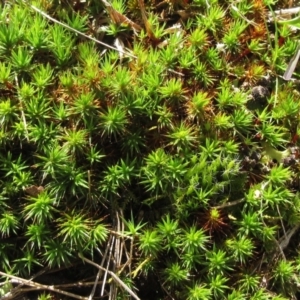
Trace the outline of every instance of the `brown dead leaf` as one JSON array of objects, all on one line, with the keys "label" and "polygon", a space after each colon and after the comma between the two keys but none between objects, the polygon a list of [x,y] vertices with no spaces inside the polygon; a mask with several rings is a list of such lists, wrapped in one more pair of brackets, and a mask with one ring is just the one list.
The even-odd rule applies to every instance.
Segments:
[{"label": "brown dead leaf", "polygon": [[107,10],[112,21],[116,24],[125,24],[131,27],[133,29],[131,30],[140,31],[142,30],[141,26],[140,26],[113,8],[112,5],[105,0],[101,0],[105,6]]},{"label": "brown dead leaf", "polygon": [[39,195],[40,193],[44,191],[44,187],[42,186],[38,186],[32,185],[28,187],[23,190],[29,195],[35,197]]}]

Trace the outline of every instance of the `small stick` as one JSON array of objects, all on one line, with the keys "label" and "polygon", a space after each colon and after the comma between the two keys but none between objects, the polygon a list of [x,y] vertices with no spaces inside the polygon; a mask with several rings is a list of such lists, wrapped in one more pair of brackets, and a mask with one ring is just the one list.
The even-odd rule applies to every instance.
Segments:
[{"label": "small stick", "polygon": [[[3,272],[0,271],[0,275],[16,280],[19,283],[36,288],[36,290],[46,290],[54,292],[61,294],[77,299],[84,300],[88,300],[88,298],[86,297],[81,296],[68,292],[58,289],[54,288],[54,286],[49,286],[37,283],[30,280],[27,280],[13,275],[7,274]],[[9,299],[7,298],[3,298],[3,297],[0,299]]]},{"label": "small stick", "polygon": [[[62,288],[79,287],[84,287],[91,286],[95,284],[95,281],[79,281],[77,282],[65,284],[62,284],[54,285],[54,288]],[[102,283],[103,282],[99,281],[98,280],[97,285]]]},{"label": "small stick", "polygon": [[[112,269],[112,273],[113,271],[115,273],[119,266],[119,261],[120,257],[119,253],[120,243],[120,238],[118,234],[115,238],[113,255],[114,261]],[[114,281],[112,283],[110,286],[110,291],[109,300],[113,300],[117,298],[117,286]],[[115,215],[116,215],[113,221],[115,227],[117,232],[120,232],[119,223],[118,210],[116,210]]]},{"label": "small stick", "polygon": [[213,208],[217,209],[221,209],[223,208],[237,205],[245,201],[245,198],[241,198],[243,199],[240,199],[229,202],[216,206],[213,206]]},{"label": "small stick", "polygon": [[289,244],[291,238],[299,228],[300,226],[300,224],[295,225],[292,229],[288,230],[289,231],[285,233],[285,235],[278,240],[279,244],[281,249],[284,250]]},{"label": "small stick", "polygon": [[[109,45],[83,33],[71,27],[66,24],[59,21],[52,17],[33,5],[29,4],[26,0],[23,0],[23,2],[32,8],[32,9],[51,21],[64,27],[71,31],[72,31],[82,36],[95,42],[96,43],[101,45],[107,48],[117,51],[130,57],[136,59],[138,59],[138,57],[130,53]],[[184,74],[171,69],[167,69],[169,72],[183,77],[185,75]]]},{"label": "small stick", "polygon": [[[296,7],[292,8],[285,9],[275,10],[274,13],[276,15],[282,16],[280,15],[289,15],[296,14],[300,12],[300,7]],[[272,13],[273,12],[269,13],[269,16],[272,17]]]},{"label": "small stick", "polygon": [[100,295],[103,296],[104,294],[104,288],[106,283],[107,277],[107,270],[108,270],[111,259],[112,254],[112,250],[115,239],[115,236],[112,236],[112,239],[110,239],[110,243],[107,246],[107,250],[109,250],[109,256],[107,260],[107,267],[105,268],[103,268],[104,263],[104,259],[103,262],[103,264],[101,266],[103,269],[105,271],[104,276],[102,287]]},{"label": "small stick", "polygon": [[84,257],[83,256],[83,255],[79,253],[79,257],[88,263],[96,267],[105,271],[110,274],[113,279],[119,284],[133,297],[137,300],[141,300],[124,282],[116,275],[112,272],[111,271],[104,268],[90,260]]},{"label": "small stick", "polygon": [[[118,236],[116,236],[114,254],[115,260],[115,264],[114,268],[116,268],[118,269],[121,263],[120,246],[120,237]],[[115,215],[117,226],[116,231],[119,232],[120,232],[120,225],[119,214],[117,210],[116,211]]]},{"label": "small stick", "polygon": [[109,250],[109,254],[107,262],[107,267],[102,269],[105,271],[103,282],[103,283],[101,291],[101,296],[105,295],[104,294],[104,289],[107,276],[108,270],[108,269],[110,262],[112,253],[113,243],[114,245],[115,236],[113,236],[112,239],[111,246],[110,244]]},{"label": "small stick", "polygon": [[253,21],[247,19],[240,11],[235,5],[231,4],[232,9],[237,12],[239,16],[249,24],[253,25],[254,26],[258,26],[256,25],[258,24]]},{"label": "small stick", "polygon": [[278,205],[276,205],[277,211],[280,218],[281,225],[283,230],[285,240],[286,239],[288,239],[285,228],[283,223],[282,218]]},{"label": "small stick", "polygon": [[[14,298],[16,294],[23,293],[25,288],[21,288],[25,285],[23,284],[19,284],[19,285],[10,290],[10,292],[6,294],[9,295],[7,299]],[[43,274],[44,273],[49,269],[46,267],[37,273],[32,276],[29,280],[31,281],[36,278]],[[9,281],[12,283],[15,283],[13,278]],[[5,284],[5,283],[6,282],[2,283]],[[0,287],[2,285],[1,283]],[[7,298],[2,298],[5,299]],[[4,295],[3,297],[5,297]]]},{"label": "small stick", "polygon": [[66,24],[59,21],[52,17],[33,5],[30,4],[25,0],[22,1],[31,7],[31,8],[46,18],[52,21],[53,22],[58,24],[76,33],[101,45],[106,47],[107,48],[118,51],[131,57],[137,59],[137,57],[129,53],[115,47],[109,45],[100,41],[81,32],[71,27]]},{"label": "small stick", "polygon": [[[90,292],[89,300],[92,300],[96,290],[96,288],[98,284],[99,279],[102,273],[102,271],[100,268],[96,276],[96,277],[91,293]],[[101,265],[102,266],[103,266],[108,252],[108,247],[106,247],[106,249],[102,258]],[[108,243],[108,246],[111,242],[111,240],[112,236],[110,235]],[[97,248],[97,249],[101,255],[101,251]]]}]

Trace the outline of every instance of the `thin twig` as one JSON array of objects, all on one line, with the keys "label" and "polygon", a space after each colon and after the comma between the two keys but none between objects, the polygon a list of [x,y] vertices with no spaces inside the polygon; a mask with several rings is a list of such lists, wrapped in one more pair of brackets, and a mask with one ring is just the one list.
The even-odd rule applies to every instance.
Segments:
[{"label": "thin twig", "polygon": [[[65,295],[72,298],[83,300],[88,300],[88,298],[86,297],[81,296],[68,292],[58,289],[54,288],[54,286],[50,286],[37,283],[30,280],[27,280],[13,275],[7,274],[3,272],[0,271],[0,275],[16,280],[16,282],[29,286],[37,288],[35,289],[38,290],[46,290],[61,294]],[[3,298],[2,296],[1,300],[8,299],[10,298]]]},{"label": "thin twig", "polygon": [[[24,293],[24,289],[22,287],[25,285],[23,284],[19,284],[19,285],[10,290],[8,294],[7,292],[8,297],[10,294],[11,299],[14,299],[17,294]],[[45,273],[48,268],[46,267],[34,275],[28,280],[31,281],[36,278]],[[12,283],[17,283],[13,281],[15,280],[14,279],[11,279],[10,282]],[[5,299],[10,299],[10,298],[2,298]],[[5,285],[5,282],[4,283]]]},{"label": "thin twig", "polygon": [[[66,288],[79,287],[90,286],[94,285],[95,282],[93,281],[78,281],[78,282],[63,284],[61,284],[53,285],[53,288]],[[22,293],[30,291],[36,291],[36,288],[32,287],[26,288],[25,287],[18,290],[18,295],[20,290]],[[9,282],[13,284],[19,284],[19,281],[14,279],[10,279]],[[16,287],[24,286],[23,284],[19,285]],[[98,282],[98,284],[101,284],[103,282]],[[3,282],[3,284],[6,284],[6,282]]]},{"label": "thin twig", "polygon": [[[116,270],[120,270],[119,269],[121,262],[122,257],[120,251],[120,245],[121,245],[120,241],[120,237],[118,234],[115,239],[114,256],[114,262],[112,271],[116,274]],[[113,282],[110,287],[110,295],[109,299],[113,300],[116,299],[117,295],[117,285]],[[114,229],[118,232],[122,232],[120,230],[120,223],[118,210],[115,210],[115,213],[114,224],[116,228]]]},{"label": "thin twig", "polygon": [[[121,244],[120,261],[119,266],[121,263],[121,259],[123,255],[123,249],[125,249],[125,254],[126,252],[125,243],[124,239],[122,239]],[[124,222],[122,222],[124,221],[120,222],[120,227],[121,225],[120,232],[124,232]],[[121,208],[120,212],[121,220],[123,220],[123,212]]]},{"label": "thin twig", "polygon": [[124,283],[119,277],[109,270],[107,270],[99,265],[88,259],[84,257],[83,256],[83,255],[79,253],[79,257],[88,263],[96,267],[105,271],[110,274],[113,279],[119,284],[133,297],[138,300],[140,300],[140,298]]},{"label": "thin twig", "polygon": [[282,228],[284,234],[284,238],[287,239],[288,238],[286,232],[285,227],[283,223],[283,219],[280,212],[278,205],[276,205],[277,211],[280,218],[280,220]]},{"label": "thin twig", "polygon": [[150,261],[151,261],[151,257],[148,256],[145,260],[138,265],[135,270],[130,273],[130,277],[131,275],[134,279],[136,277],[138,273],[142,268],[144,265]]},{"label": "thin twig", "polygon": [[109,251],[109,256],[107,262],[107,267],[105,268],[102,267],[105,272],[104,276],[103,283],[101,291],[101,294],[99,295],[103,296],[104,292],[104,289],[106,281],[108,270],[109,265],[111,260],[112,251],[113,243],[114,245],[115,236],[113,236],[112,239],[111,246],[110,244]]},{"label": "thin twig", "polygon": [[[114,253],[115,260],[115,264],[114,268],[116,268],[113,270],[115,273],[115,269],[117,269],[118,269],[121,263],[120,246],[120,237],[118,236],[116,237],[115,246],[115,255]],[[116,217],[115,215],[117,226],[116,230],[117,232],[121,232],[120,229],[120,223],[118,210],[116,210],[115,213]]]},{"label": "thin twig", "polygon": [[237,12],[238,15],[249,24],[254,25],[252,26],[257,26],[257,22],[256,24],[254,21],[247,19],[235,5],[231,4],[232,9],[236,12]]},{"label": "thin twig", "polygon": [[[83,281],[79,281],[77,282],[65,284],[62,284],[54,285],[54,288],[63,288],[78,287],[91,286],[95,284],[95,281],[89,281],[85,282]],[[98,280],[97,285],[102,283],[103,282],[99,281]]]},{"label": "thin twig", "polygon": [[217,206],[213,206],[213,208],[217,209],[221,209],[223,208],[237,205],[245,201],[245,198],[241,198],[243,199],[240,199],[233,201],[222,204]]},{"label": "thin twig", "polygon": [[[124,249],[127,260],[122,266],[118,272],[118,274],[121,274],[126,267],[128,266],[129,270],[128,274],[129,274],[130,278],[131,276],[131,262],[132,260],[130,254],[128,254],[128,250],[127,250],[125,242],[123,240],[122,244],[122,248]],[[132,241],[131,242],[132,244]]]},{"label": "thin twig", "polygon": [[[139,58],[129,52],[123,51],[122,49],[118,49],[117,47],[110,46],[110,45],[100,41],[79,31],[71,27],[64,23],[57,20],[38,8],[36,6],[32,5],[25,0],[22,0],[24,4],[25,4],[32,8],[32,9],[40,14],[49,20],[64,27],[65,28],[78,34],[90,40],[94,41],[94,42],[112,50],[114,50],[118,52],[126,55],[132,58],[137,59]],[[184,77],[184,74],[168,68],[167,71],[174,74],[179,76]]]},{"label": "thin twig", "polygon": [[30,6],[33,10],[37,12],[46,18],[57,24],[58,24],[67,29],[76,33],[101,45],[107,48],[120,52],[129,56],[136,59],[138,58],[134,55],[130,53],[124,51],[115,47],[109,45],[96,39],[81,32],[73,28],[68,25],[57,20],[38,8],[36,6],[32,5],[25,0],[23,0],[24,3]]},{"label": "thin twig", "polygon": [[[130,238],[131,242],[130,243],[130,253],[128,253],[128,252],[125,241],[126,240],[122,239],[122,243],[121,247],[122,252],[120,253],[123,253],[123,249],[124,249],[125,255],[127,259],[127,261],[123,264],[121,268],[118,272],[118,274],[121,274],[126,267],[128,266],[129,270],[129,275],[131,278],[131,264],[132,260],[133,244],[133,240],[134,240],[131,236]],[[121,231],[123,234],[124,230],[124,222],[122,221],[121,224]],[[121,215],[121,220],[122,220],[124,219],[122,209],[120,213]],[[121,258],[122,256],[124,254],[121,254]],[[125,235],[124,235],[125,237],[127,236]],[[122,234],[121,236],[123,236]]]},{"label": "thin twig", "polygon": [[[300,12],[300,7],[295,7],[293,8],[292,8],[276,10],[274,12],[275,15],[284,16],[289,16],[293,14],[296,14]],[[272,12],[270,12],[269,15],[269,17],[272,17]]]},{"label": "thin twig", "polygon": [[[96,288],[98,284],[99,279],[103,271],[100,268],[96,276],[93,288],[90,294],[89,299],[90,300],[92,300],[96,290]],[[101,265],[103,267],[105,261],[107,256],[108,251],[108,247],[106,247],[106,249],[102,258]],[[108,246],[111,242],[111,240],[112,236],[110,235],[108,243]],[[101,254],[101,251],[97,248],[96,248],[100,254]]]},{"label": "thin twig", "polygon": [[284,250],[289,244],[291,238],[299,228],[300,226],[300,224],[295,225],[292,229],[291,229],[286,232],[285,235],[278,240],[279,244],[281,249]]},{"label": "thin twig", "polygon": [[[116,273],[116,271],[120,269],[121,262],[122,258],[122,252],[120,235],[117,235],[116,237],[114,251],[114,261],[113,272]],[[118,232],[122,232],[120,226],[119,210],[115,210],[115,217],[114,222],[116,226],[116,231]],[[117,293],[117,287],[115,283],[113,283],[111,287],[111,299],[116,299]],[[120,274],[119,270],[118,273],[119,274]]]}]

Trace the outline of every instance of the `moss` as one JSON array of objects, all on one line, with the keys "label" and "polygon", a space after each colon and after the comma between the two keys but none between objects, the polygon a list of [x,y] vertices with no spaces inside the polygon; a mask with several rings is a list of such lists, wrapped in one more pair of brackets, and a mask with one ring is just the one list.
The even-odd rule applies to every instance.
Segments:
[{"label": "moss", "polygon": [[[0,236],[0,266],[3,283],[10,276],[27,279],[44,270],[46,275],[34,277],[35,284],[45,284],[46,276],[51,273],[60,278],[66,277],[74,282],[71,293],[88,297],[90,293],[112,299],[145,298],[151,288],[151,299],[288,299],[297,298],[299,262],[297,250],[300,203],[298,199],[299,175],[298,121],[300,109],[296,81],[284,81],[281,76],[297,48],[298,33],[270,17],[276,9],[288,7],[288,1],[240,1],[235,3],[221,0],[129,1],[32,1],[2,2],[0,12]],[[0,290],[1,296],[10,291],[16,296],[19,291],[6,282]],[[52,293],[68,289],[67,285],[55,286],[50,294],[40,294],[40,299],[50,298]],[[300,77],[296,66],[292,78]],[[98,283],[91,293],[95,279]],[[50,275],[47,284],[53,285]]]}]

